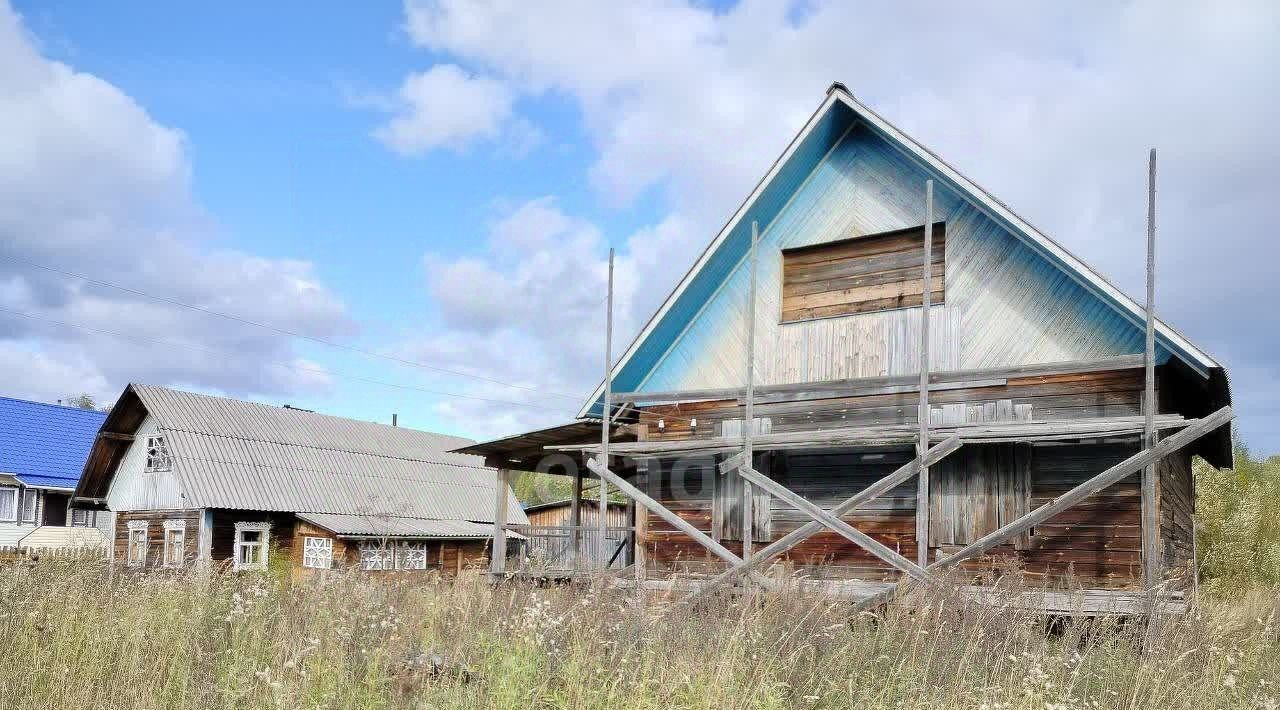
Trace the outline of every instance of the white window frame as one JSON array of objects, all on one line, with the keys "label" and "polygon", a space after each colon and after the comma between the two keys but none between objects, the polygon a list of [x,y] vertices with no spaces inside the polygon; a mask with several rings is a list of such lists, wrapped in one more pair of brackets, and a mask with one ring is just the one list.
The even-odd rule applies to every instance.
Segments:
[{"label": "white window frame", "polygon": [[424,541],[386,543],[368,542],[360,544],[360,569],[367,571],[424,570],[429,569],[429,545]]},{"label": "white window frame", "polygon": [[[181,568],[185,562],[185,542],[186,520],[164,520],[163,525],[163,566],[167,568]],[[176,554],[172,547],[177,546]]]},{"label": "white window frame", "polygon": [[[70,527],[94,527],[93,521],[90,510],[85,508],[78,508],[72,507],[70,510]],[[84,523],[76,523],[76,513],[80,513],[84,515]]]},{"label": "white window frame", "polygon": [[333,539],[328,537],[310,536],[303,536],[303,567],[315,569],[331,569],[333,560]]},{"label": "white window frame", "polygon": [[167,444],[166,436],[161,435],[147,437],[146,445],[144,473],[151,473],[168,472],[172,470],[172,456]]},{"label": "white window frame", "polygon": [[[133,567],[145,566],[149,549],[149,522],[144,520],[131,520],[126,523],[128,532],[126,550],[126,561],[128,566]],[[140,549],[140,555],[135,557],[135,549]]]},{"label": "white window frame", "polygon": [[[19,522],[33,524],[37,522],[39,510],[39,490],[27,487],[23,489],[20,499],[20,506],[18,512],[20,518]],[[30,512],[28,509],[28,503],[30,506]]]},{"label": "white window frame", "polygon": [[0,521],[11,522],[16,522],[19,514],[19,488],[12,486],[0,486],[0,496],[5,496],[12,495],[12,503],[11,514],[4,513],[5,508],[0,504]]},{"label": "white window frame", "polygon": [[[233,550],[233,567],[235,571],[258,570],[266,570],[268,563],[271,522],[236,522],[235,527],[235,534]],[[259,560],[252,562],[242,562],[242,552],[244,548],[257,548],[259,555]],[[245,542],[242,534],[246,532],[260,532],[259,540],[255,542]]]}]

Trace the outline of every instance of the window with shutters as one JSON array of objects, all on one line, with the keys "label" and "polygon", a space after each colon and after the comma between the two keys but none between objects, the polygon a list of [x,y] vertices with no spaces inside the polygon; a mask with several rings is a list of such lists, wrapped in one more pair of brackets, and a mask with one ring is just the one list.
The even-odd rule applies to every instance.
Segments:
[{"label": "window with shutters", "polygon": [[235,522],[234,559],[233,567],[236,571],[245,570],[266,569],[268,562],[270,523],[260,522]]},{"label": "window with shutters", "polygon": [[[923,305],[924,226],[790,249],[783,250],[782,323],[795,322]],[[933,227],[930,254],[931,304],[942,304],[945,298],[945,224],[938,221]]]},{"label": "window with shutters", "polygon": [[333,552],[333,539],[324,537],[306,536],[303,540],[303,566],[307,568],[322,569],[328,569],[332,568]]},{"label": "window with shutters", "polygon": [[163,563],[164,567],[177,568],[182,567],[185,560],[185,520],[168,520],[163,523],[164,536],[163,545]]},{"label": "window with shutters", "polygon": [[128,566],[145,566],[147,557],[149,544],[148,533],[148,522],[144,520],[133,520],[127,522],[126,526],[128,535],[127,540],[126,559]]}]

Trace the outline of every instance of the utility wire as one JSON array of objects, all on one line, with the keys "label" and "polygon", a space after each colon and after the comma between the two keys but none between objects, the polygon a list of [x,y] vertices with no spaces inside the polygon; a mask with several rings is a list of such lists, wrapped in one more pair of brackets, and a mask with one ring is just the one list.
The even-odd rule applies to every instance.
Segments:
[{"label": "utility wire", "polygon": [[[390,382],[318,368],[307,367],[281,361],[264,360],[260,363],[304,373],[320,374],[400,389],[418,391],[428,394],[540,409],[551,412],[563,413],[564,410],[553,409],[532,403],[498,399],[443,391]],[[227,349],[217,349],[169,340],[128,334],[101,328],[44,317],[0,307],[0,312],[29,319],[116,337],[128,341],[178,347],[214,355],[237,355],[241,354]]]},{"label": "utility wire", "polygon": [[399,357],[333,341],[246,318],[177,300],[172,298],[150,294],[133,288],[94,278],[77,273],[33,262],[11,255],[3,255],[6,259],[23,265],[83,281],[94,285],[114,289],[140,297],[213,316],[272,331],[276,333],[359,354],[364,356],[384,359],[406,365],[461,377],[479,380],[507,387],[581,401],[585,397],[544,390],[531,386],[518,384]]},{"label": "utility wire", "polygon": [[[243,317],[184,302],[173,298],[151,294],[137,289],[24,259],[10,254],[0,254],[0,258],[102,287],[114,289],[140,297],[271,331],[278,334],[296,338],[373,358],[379,358],[406,365],[526,391],[569,399],[579,403],[583,397],[505,381],[390,355],[317,337]],[[392,387],[413,389],[427,393],[505,404],[543,409],[547,411],[560,411],[525,403],[445,392],[374,380],[353,375],[342,375],[323,370],[304,368],[285,363],[274,363],[279,366],[301,371],[305,369]],[[609,418],[630,412],[641,413],[639,408],[610,403]],[[76,324],[44,319],[54,323],[104,333],[124,338],[137,337]],[[0,310],[38,321],[41,317],[0,308]],[[692,423],[692,418],[675,415],[663,415],[664,418]],[[178,343],[167,343],[189,348],[199,347]]]},{"label": "utility wire", "polygon": [[[260,360],[261,364],[277,367],[301,373],[318,374],[403,390],[415,391],[432,395],[522,407],[560,414],[564,414],[566,410],[549,407],[533,403],[501,399],[451,392],[392,382],[321,368],[308,367],[277,360]],[[221,349],[181,342],[175,340],[130,334],[88,325],[55,319],[1,307],[0,312],[27,319],[114,337],[130,342],[162,345],[168,347],[176,347],[212,355],[224,356],[228,355],[237,356],[242,354],[228,349]],[[634,407],[616,407],[620,412]],[[670,419],[684,419],[672,415]]]}]

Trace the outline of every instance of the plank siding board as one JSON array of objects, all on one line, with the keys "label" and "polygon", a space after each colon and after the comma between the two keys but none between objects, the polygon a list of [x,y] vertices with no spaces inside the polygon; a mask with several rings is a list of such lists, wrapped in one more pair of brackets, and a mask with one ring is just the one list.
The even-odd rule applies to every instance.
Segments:
[{"label": "plank siding board", "polygon": [[[924,264],[923,248],[924,228],[920,227],[782,251],[782,319],[784,323],[923,305],[923,281],[920,271]],[[945,225],[937,222],[934,226],[934,241],[931,257],[931,271],[936,270],[938,276],[931,289],[931,303],[942,304],[945,300]]]}]

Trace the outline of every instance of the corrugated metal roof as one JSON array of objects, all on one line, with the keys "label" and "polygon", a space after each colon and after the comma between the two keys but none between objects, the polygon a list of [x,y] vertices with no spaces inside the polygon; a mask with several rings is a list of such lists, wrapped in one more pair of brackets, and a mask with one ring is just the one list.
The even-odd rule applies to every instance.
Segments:
[{"label": "corrugated metal roof", "polygon": [[0,472],[12,474],[26,485],[75,489],[87,456],[106,414],[102,412],[4,397],[0,397]]},{"label": "corrugated metal roof", "polygon": [[[165,434],[182,493],[193,507],[365,516],[405,517],[443,521],[493,522],[496,478],[494,471],[483,466],[483,458],[448,451],[471,442],[462,438],[144,385],[130,386]],[[512,524],[527,520],[510,490],[508,508]]]},{"label": "corrugated metal roof", "polygon": [[[469,539],[486,539],[492,537],[493,525],[460,520],[428,520],[404,517],[386,517],[355,515],[318,514],[308,513],[297,515],[300,519],[328,530],[340,536],[414,538]],[[508,538],[523,539],[522,535],[508,531]]]}]

